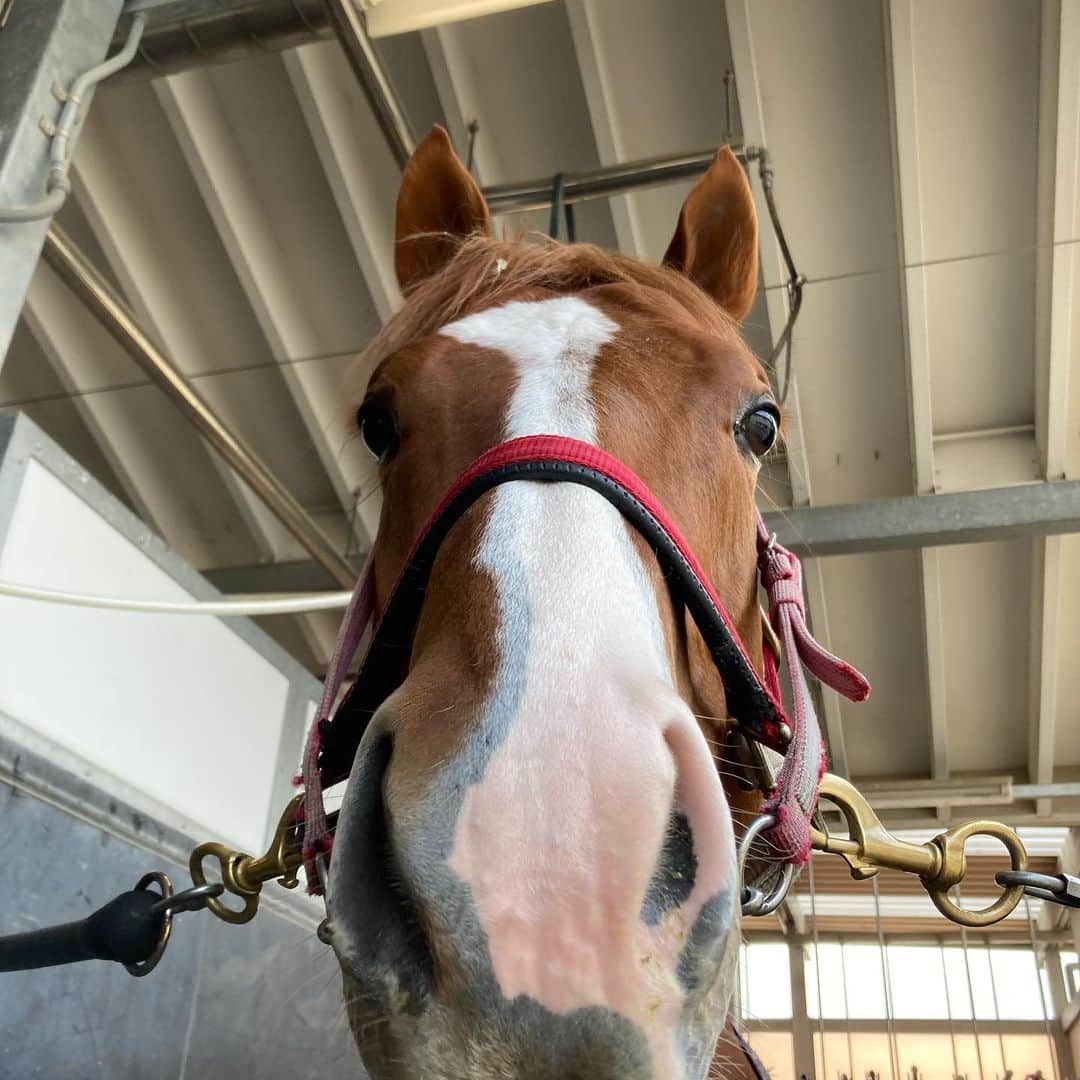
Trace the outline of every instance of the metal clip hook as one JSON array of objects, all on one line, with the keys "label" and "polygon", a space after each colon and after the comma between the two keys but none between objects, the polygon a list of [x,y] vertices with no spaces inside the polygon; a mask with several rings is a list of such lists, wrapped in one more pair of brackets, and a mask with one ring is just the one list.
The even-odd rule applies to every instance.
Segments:
[{"label": "metal clip hook", "polygon": [[982,909],[970,910],[960,907],[949,898],[949,891],[963,880],[967,871],[965,849],[968,840],[975,835],[991,836],[1001,841],[1008,851],[1013,871],[1024,871],[1027,864],[1026,849],[1015,831],[1001,823],[988,820],[975,820],[952,828],[921,845],[898,840],[885,829],[867,801],[852,784],[840,777],[826,772],[820,787],[820,796],[837,805],[847,824],[850,837],[834,837],[816,828],[812,830],[812,842],[815,849],[840,855],[848,864],[855,879],[869,879],[884,867],[918,875],[934,906],[950,920],[967,927],[984,927],[1000,921],[1012,912],[1024,894],[1022,884],[1007,884],[996,901]]},{"label": "metal clip hook", "polygon": [[302,793],[291,800],[281,815],[270,847],[264,855],[256,857],[231,849],[220,843],[210,842],[199,845],[191,854],[189,868],[193,882],[198,887],[208,884],[203,862],[209,856],[217,859],[225,891],[243,899],[243,906],[238,910],[226,906],[219,896],[207,896],[206,905],[218,918],[233,924],[246,923],[254,917],[258,908],[262,884],[275,878],[286,888],[295,888],[298,883],[297,872],[302,863],[300,834],[301,828],[295,817],[303,798]]}]

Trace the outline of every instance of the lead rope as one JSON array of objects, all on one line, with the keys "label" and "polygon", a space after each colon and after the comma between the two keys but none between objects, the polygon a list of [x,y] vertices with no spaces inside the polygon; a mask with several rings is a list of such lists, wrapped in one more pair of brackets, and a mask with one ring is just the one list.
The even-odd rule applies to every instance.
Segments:
[{"label": "lead rope", "polygon": [[800,562],[796,556],[777,542],[774,534],[769,533],[759,513],[758,518],[758,561],[762,584],[769,599],[769,619],[779,639],[790,686],[792,705],[792,728],[790,742],[772,792],[761,810],[775,821],[764,833],[770,843],[770,854],[798,868],[805,865],[811,852],[811,820],[816,808],[820,783],[828,762],[804,668],[822,682],[854,702],[865,700],[871,690],[868,682],[855,668],[827,651],[814,640],[807,626]]},{"label": "lead rope", "polygon": [[329,665],[319,708],[309,732],[300,775],[297,780],[304,788],[303,800],[298,816],[304,825],[302,854],[310,893],[321,893],[326,888],[316,860],[328,864],[333,838],[327,821],[319,763],[321,741],[349,667],[372,620],[374,605],[374,577],[373,556],[369,555],[360,573],[357,585],[345,613]]}]

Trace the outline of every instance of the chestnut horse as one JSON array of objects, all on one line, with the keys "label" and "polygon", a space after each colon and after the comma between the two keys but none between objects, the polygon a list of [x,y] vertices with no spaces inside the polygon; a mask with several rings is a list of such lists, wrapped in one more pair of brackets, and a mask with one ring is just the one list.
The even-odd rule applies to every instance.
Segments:
[{"label": "chestnut horse", "polygon": [[[341,810],[327,894],[331,939],[343,972],[348,1015],[366,1067],[374,1078],[698,1078],[707,1074],[718,1048],[743,1063],[724,1032],[735,986],[740,911],[732,811],[710,747],[721,746],[727,722],[723,686],[698,631],[673,599],[654,556],[609,503],[580,485],[515,482],[485,494],[455,525],[437,556],[412,644],[407,678],[374,714],[356,757]],[[746,175],[731,152],[724,148],[686,200],[662,267],[588,246],[496,241],[484,197],[438,127],[420,145],[405,171],[397,211],[395,267],[406,301],[364,354],[372,374],[356,416],[362,437],[380,464],[384,511],[374,549],[376,611],[384,605],[418,532],[454,477],[482,452],[509,438],[541,433],[589,441],[622,460],[648,483],[700,557],[759,672],[762,668],[754,496],[759,463],[778,435],[779,415],[766,373],[737,332],[757,289],[757,219]]]}]

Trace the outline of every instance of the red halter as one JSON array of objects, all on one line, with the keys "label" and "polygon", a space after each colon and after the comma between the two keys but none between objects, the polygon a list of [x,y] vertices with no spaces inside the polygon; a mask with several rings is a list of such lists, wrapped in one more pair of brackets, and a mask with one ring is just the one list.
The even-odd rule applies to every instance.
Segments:
[{"label": "red halter", "polygon": [[726,610],[684,537],[644,482],[622,462],[594,445],[558,436],[540,435],[510,440],[484,453],[458,477],[422,529],[374,631],[356,680],[335,713],[333,707],[347,670],[372,619],[374,586],[371,561],[365,566],[339,632],[318,714],[310,733],[303,766],[304,857],[311,892],[323,891],[315,856],[329,854],[332,839],[325,815],[322,788],[346,778],[370,717],[407,676],[412,641],[436,554],[451,528],[479,497],[501,483],[520,481],[577,483],[591,488],[615,506],[651,547],[675,596],[683,602],[702,635],[723,682],[729,711],[749,736],[785,757],[762,811],[774,819],[766,831],[771,855],[799,867],[810,857],[810,825],[826,757],[802,666],[852,700],[863,700],[871,689],[859,671],[817,646],[806,627],[800,564],[794,555],[776,543],[758,518],[759,570],[769,601],[769,616],[785,655],[794,715],[789,722],[780,700],[778,658],[766,637],[764,678],[758,676]]}]

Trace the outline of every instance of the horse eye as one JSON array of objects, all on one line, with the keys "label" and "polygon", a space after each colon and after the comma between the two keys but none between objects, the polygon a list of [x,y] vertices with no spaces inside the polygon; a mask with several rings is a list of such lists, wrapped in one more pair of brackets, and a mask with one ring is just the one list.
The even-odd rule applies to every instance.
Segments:
[{"label": "horse eye", "polygon": [[370,453],[381,463],[393,457],[399,448],[400,437],[395,417],[386,405],[373,399],[361,405],[357,412],[357,423],[363,440]]},{"label": "horse eye", "polygon": [[773,447],[779,434],[779,415],[774,405],[763,405],[752,410],[743,417],[739,424],[739,431],[753,455],[760,458],[766,455]]}]

